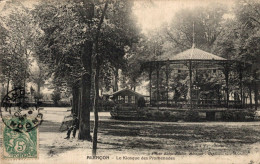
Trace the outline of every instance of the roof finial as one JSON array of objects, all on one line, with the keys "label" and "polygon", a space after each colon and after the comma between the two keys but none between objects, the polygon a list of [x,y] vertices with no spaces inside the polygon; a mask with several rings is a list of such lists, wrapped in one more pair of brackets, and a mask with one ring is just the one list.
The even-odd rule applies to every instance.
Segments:
[{"label": "roof finial", "polygon": [[195,35],[194,24],[194,20],[193,23],[193,39],[192,48],[195,48]]}]

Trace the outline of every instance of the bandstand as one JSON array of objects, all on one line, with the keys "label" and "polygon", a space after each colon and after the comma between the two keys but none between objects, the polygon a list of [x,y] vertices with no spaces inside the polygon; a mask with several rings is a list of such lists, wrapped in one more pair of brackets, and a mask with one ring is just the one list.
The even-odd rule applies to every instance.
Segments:
[{"label": "bandstand", "polygon": [[143,68],[149,75],[149,87],[150,107],[155,107],[159,108],[161,107],[175,109],[191,109],[208,110],[217,109],[221,110],[232,109],[240,109],[244,107],[242,99],[243,95],[243,71],[250,66],[235,60],[230,60],[210,53],[197,48],[193,44],[192,48],[175,55],[161,55],[155,60],[144,63]]}]

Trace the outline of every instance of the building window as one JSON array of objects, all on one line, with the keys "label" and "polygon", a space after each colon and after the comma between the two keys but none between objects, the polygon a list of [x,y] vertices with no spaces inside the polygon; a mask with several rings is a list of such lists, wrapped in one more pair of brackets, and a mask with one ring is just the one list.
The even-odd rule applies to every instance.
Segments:
[{"label": "building window", "polygon": [[122,96],[118,96],[118,100],[121,102],[123,99],[123,97]]},{"label": "building window", "polygon": [[134,105],[135,102],[135,96],[131,96],[131,100]]},{"label": "building window", "polygon": [[125,103],[128,103],[128,96],[125,96]]}]

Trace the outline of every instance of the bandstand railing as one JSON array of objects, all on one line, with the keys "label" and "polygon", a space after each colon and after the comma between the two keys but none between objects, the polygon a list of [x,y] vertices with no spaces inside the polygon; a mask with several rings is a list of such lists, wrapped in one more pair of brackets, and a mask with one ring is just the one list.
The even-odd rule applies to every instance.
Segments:
[{"label": "bandstand railing", "polygon": [[[206,99],[200,100],[194,100],[193,98],[192,102],[192,106],[193,109],[200,108],[242,108],[242,106],[241,101],[230,100],[227,105],[227,101],[225,100]],[[183,109],[191,107],[190,101],[180,101],[168,100],[168,104],[166,100],[151,100],[150,106],[166,107],[179,108],[183,108]]]}]

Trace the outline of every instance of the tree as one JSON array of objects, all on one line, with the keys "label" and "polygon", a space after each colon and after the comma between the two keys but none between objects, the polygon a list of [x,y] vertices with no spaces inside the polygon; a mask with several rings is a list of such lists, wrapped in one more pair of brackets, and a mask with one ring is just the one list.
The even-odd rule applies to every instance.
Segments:
[{"label": "tree", "polygon": [[148,61],[156,60],[163,52],[163,46],[164,40],[162,36],[160,35],[161,31],[151,31],[151,33],[148,37],[144,36],[140,36],[139,41],[131,46],[127,52],[126,57],[125,57],[127,62],[126,66],[122,69],[123,74],[127,80],[127,84],[128,88],[135,89],[144,79],[145,81],[147,76],[141,76],[143,75],[143,71],[142,64]]},{"label": "tree", "polygon": [[[41,61],[48,65],[54,76],[54,81],[59,84],[64,88],[70,87],[73,91],[74,108],[80,109],[79,114],[80,125],[79,132],[79,139],[91,140],[90,131],[90,113],[91,105],[90,107],[91,98],[90,100],[91,88],[91,71],[92,73],[91,64],[92,44],[90,25],[92,17],[91,14],[93,7],[92,2],[84,1],[81,3],[76,3],[64,0],[65,1],[43,1],[38,5],[34,11],[34,16],[44,33],[43,37],[39,39],[38,54]],[[75,102],[82,102],[76,106]],[[81,101],[77,101],[80,96]],[[81,90],[79,93],[79,87]]]},{"label": "tree", "polygon": [[[210,6],[202,7],[198,7],[191,9],[183,9],[176,13],[175,17],[173,18],[172,22],[169,27],[164,27],[164,34],[169,44],[170,42],[172,47],[173,47],[171,52],[175,52],[175,53],[183,51],[192,47],[193,41],[193,37],[197,47],[206,51],[210,51],[213,44],[221,31],[222,26],[219,24],[223,21],[223,16],[227,11],[223,5],[217,3],[215,4],[210,4]],[[193,30],[195,35],[193,36]]]},{"label": "tree", "polygon": [[37,93],[40,93],[41,89],[41,87],[45,84],[45,80],[50,76],[48,76],[49,74],[47,72],[48,68],[47,68],[42,64],[39,62],[37,62],[38,66],[38,69],[36,69],[33,71],[32,71],[31,75],[30,79],[31,77],[31,81],[37,85]]},{"label": "tree", "polygon": [[[109,7],[109,1],[107,0],[104,5],[103,11],[101,9],[100,17],[95,34],[94,40],[93,65],[94,87],[94,97],[93,108],[95,120],[94,122],[93,137],[93,149],[92,154],[96,155],[97,142],[98,122],[98,111],[97,106],[99,98],[99,77],[100,67],[104,61],[109,61],[111,64],[119,61],[124,55],[124,51],[125,47],[129,46],[136,41],[136,35],[133,35],[136,30],[135,26],[130,24],[133,20],[130,15],[131,11],[132,3],[129,1],[117,1],[110,3],[111,6]],[[120,59],[117,55],[121,55]],[[107,15],[107,17],[104,16]]]},{"label": "tree", "polygon": [[55,106],[58,106],[58,103],[61,99],[61,95],[59,90],[57,89],[55,89],[51,95],[51,98],[54,103]]},{"label": "tree", "polygon": [[[257,43],[260,37],[259,32],[260,27],[259,20],[260,16],[258,11],[260,10],[260,6],[259,2],[255,1],[239,0],[241,1],[237,1],[234,10],[234,15],[235,17],[231,20],[226,20],[223,24],[223,29],[217,39],[213,48],[217,54],[221,55],[229,59],[232,59],[240,61],[239,69],[241,69],[245,72],[243,76],[244,92],[247,91],[249,92],[250,102],[252,105],[252,93],[251,91],[254,87],[255,103],[255,109],[257,109],[258,103],[258,91],[259,71],[259,63],[260,61],[259,56],[259,52],[260,48]],[[251,68],[249,67],[251,64]],[[248,89],[244,88],[247,87]]]},{"label": "tree", "polygon": [[257,110],[259,97],[259,85],[258,85],[260,78],[260,70],[259,72],[260,64],[260,59],[259,55],[260,49],[259,43],[260,37],[260,11],[259,13],[260,8],[260,4],[258,1],[254,0],[251,1],[247,0],[241,0],[236,3],[235,13],[237,18],[238,22],[240,22],[242,26],[240,26],[241,31],[240,36],[238,39],[238,43],[239,43],[244,46],[239,48],[238,49],[237,47],[239,56],[242,61],[246,61],[247,63],[252,64],[251,70],[252,72],[251,76],[252,82],[250,85],[254,85],[255,106],[255,110]]},{"label": "tree", "polygon": [[[125,52],[125,47],[130,45],[137,40],[136,37],[138,33],[136,31],[134,21],[130,15],[132,2],[124,1],[99,2],[95,3],[91,1],[83,1],[83,3],[74,3],[70,1],[64,1],[62,2],[47,3],[43,2],[37,7],[34,14],[39,26],[44,31],[44,36],[40,39],[38,53],[43,62],[49,66],[54,75],[54,79],[57,83],[64,84],[65,87],[69,87],[73,89],[73,86],[77,84],[81,84],[81,99],[80,120],[79,139],[90,139],[89,118],[91,95],[96,92],[96,95],[93,104],[96,104],[98,100],[99,80],[99,73],[101,69],[103,73],[109,73],[107,67],[112,68],[116,67],[123,59]],[[97,121],[95,121],[93,144],[97,144]],[[92,82],[95,82],[93,92],[91,90],[91,86]],[[96,119],[97,113],[96,105],[94,105],[95,117]],[[77,75],[76,79],[71,80],[72,74]],[[96,10],[95,15],[93,15],[94,11],[94,5]],[[93,70],[95,74],[91,74]],[[96,152],[93,149],[93,154]]]},{"label": "tree", "polygon": [[19,1],[13,1],[7,3],[2,12],[4,11],[9,14],[7,14],[1,18],[2,22],[5,27],[5,37],[2,37],[3,41],[1,45],[1,53],[3,56],[2,61],[3,67],[2,72],[7,80],[7,92],[9,88],[10,83],[12,81],[13,87],[20,86],[26,87],[26,82],[29,77],[30,73],[29,67],[31,62],[29,57],[31,56],[34,48],[34,44],[35,38],[40,34],[35,27],[32,22],[32,18],[30,15],[30,11],[25,8]]}]

